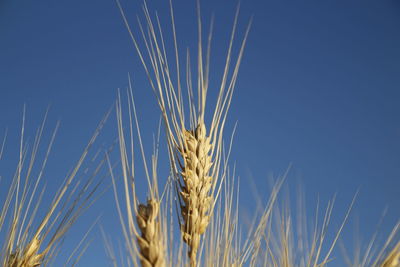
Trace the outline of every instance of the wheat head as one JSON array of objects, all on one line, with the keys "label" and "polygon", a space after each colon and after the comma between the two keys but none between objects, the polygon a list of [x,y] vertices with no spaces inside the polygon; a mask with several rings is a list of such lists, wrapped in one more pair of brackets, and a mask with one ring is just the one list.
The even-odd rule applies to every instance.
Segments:
[{"label": "wheat head", "polygon": [[212,160],[210,154],[211,149],[210,138],[206,136],[206,128],[203,123],[198,125],[194,131],[184,131],[185,139],[184,149],[180,151],[184,162],[181,174],[184,183],[181,187],[180,195],[183,201],[181,204],[181,214],[184,220],[182,227],[183,239],[189,246],[189,256],[192,263],[195,263],[196,256],[200,241],[200,235],[204,233],[209,222],[209,215],[211,204],[214,198],[210,194],[213,178],[209,175],[212,164]]},{"label": "wheat head", "polygon": [[157,219],[159,211],[159,205],[157,201],[149,199],[146,204],[139,204],[136,217],[137,223],[141,233],[140,235],[137,235],[137,241],[139,246],[140,252],[140,260],[143,267],[165,267],[165,259],[163,253],[164,249],[160,237],[160,224]]}]

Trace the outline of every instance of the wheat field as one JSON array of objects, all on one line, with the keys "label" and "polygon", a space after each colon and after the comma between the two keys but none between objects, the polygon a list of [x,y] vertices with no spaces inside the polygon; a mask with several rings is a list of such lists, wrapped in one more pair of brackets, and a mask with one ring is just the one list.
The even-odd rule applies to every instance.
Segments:
[{"label": "wheat field", "polygon": [[[397,208],[376,207],[385,214],[367,225],[380,225],[371,233],[362,228],[364,221],[359,222],[362,236],[353,236],[352,227],[365,187],[349,183],[344,199],[340,191],[333,194],[305,195],[305,188],[293,186],[297,162],[287,162],[280,174],[271,176],[266,187],[242,173],[241,160],[256,158],[265,159],[264,140],[254,140],[258,137],[269,138],[265,120],[253,121],[248,131],[241,131],[241,121],[237,122],[235,106],[252,91],[240,82],[241,72],[250,72],[242,62],[255,46],[251,44],[253,31],[259,34],[258,17],[248,16],[244,2],[230,7],[229,19],[222,21],[208,13],[210,5],[194,0],[189,11],[192,22],[179,19],[181,4],[166,0],[158,11],[151,1],[140,2],[140,10],[130,10],[128,4],[117,0],[114,11],[122,22],[118,26],[131,41],[130,48],[140,72],[128,74],[127,85],[112,91],[113,102],[106,96],[105,106],[112,106],[97,123],[99,109],[92,110],[91,104],[96,101],[98,92],[74,96],[73,101],[80,97],[86,99],[83,107],[72,104],[70,110],[79,112],[67,126],[90,127],[79,122],[79,115],[91,121],[92,133],[74,136],[75,127],[63,135],[62,121],[55,124],[53,132],[47,127],[54,108],[47,110],[39,126],[32,126],[29,103],[23,107],[17,126],[5,131],[0,144],[0,237],[1,243],[0,264],[5,267],[61,266],[222,266],[312,267],[333,266],[366,267],[400,267],[400,216]],[[78,155],[76,161],[63,159],[52,161],[53,145],[58,154],[64,152],[56,147],[59,134],[63,140],[66,155]],[[191,40],[185,44],[180,28],[188,28]],[[69,152],[75,144],[83,147],[80,154]],[[258,142],[258,148],[242,149]],[[379,205],[380,201],[370,200],[369,205]],[[393,220],[383,224],[386,215]],[[240,133],[250,133],[247,140]],[[325,181],[332,187],[335,181]],[[81,144],[87,136],[90,141]],[[237,94],[243,98],[235,100]],[[364,212],[369,208],[361,207]]]}]

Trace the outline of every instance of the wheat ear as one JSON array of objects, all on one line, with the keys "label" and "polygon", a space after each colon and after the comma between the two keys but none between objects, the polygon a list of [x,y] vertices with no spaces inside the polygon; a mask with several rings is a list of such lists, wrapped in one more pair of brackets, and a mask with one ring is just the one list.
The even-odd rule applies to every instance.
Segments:
[{"label": "wheat ear", "polygon": [[206,136],[206,129],[204,123],[198,125],[194,131],[184,131],[184,149],[180,151],[184,162],[181,173],[183,182],[180,193],[183,202],[181,202],[181,213],[184,223],[181,227],[183,235],[183,239],[189,246],[189,257],[192,265],[195,265],[197,252],[200,241],[200,235],[204,233],[208,225],[210,209],[213,199],[210,191],[212,187],[212,182],[213,178],[209,175],[212,164],[210,153],[211,149],[210,138]]},{"label": "wheat ear", "polygon": [[[124,216],[120,207],[113,170],[109,161],[109,166],[113,184],[116,203],[126,242],[133,265],[137,266],[138,259],[143,267],[166,267],[165,239],[163,234],[166,230],[166,219],[164,215],[160,210],[160,198],[158,189],[157,166],[158,151],[155,147],[152,157],[152,175],[150,175],[147,165],[139,127],[130,79],[129,80],[128,100],[129,110],[129,131],[130,141],[126,141],[123,122],[121,96],[118,91],[118,98],[116,102],[116,107],[121,165],[124,186],[126,210],[126,216]],[[149,192],[149,197],[146,204],[140,204],[136,194],[136,186],[134,172],[135,167],[133,157],[134,153],[133,146],[133,117],[135,123],[147,180]],[[128,149],[130,147],[130,156]],[[126,220],[128,224],[126,227]]]},{"label": "wheat ear", "polygon": [[141,233],[140,235],[137,235],[137,241],[139,246],[140,252],[140,259],[142,266],[147,267],[160,267],[165,266],[165,260],[162,252],[164,251],[160,237],[160,224],[157,218],[159,211],[159,205],[157,201],[150,199],[145,206],[145,204],[139,204],[139,205],[136,217],[137,223]]}]

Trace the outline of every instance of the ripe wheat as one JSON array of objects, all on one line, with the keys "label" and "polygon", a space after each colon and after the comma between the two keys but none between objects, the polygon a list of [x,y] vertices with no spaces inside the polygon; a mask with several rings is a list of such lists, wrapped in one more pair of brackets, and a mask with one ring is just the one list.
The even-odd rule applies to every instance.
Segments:
[{"label": "ripe wheat", "polygon": [[157,220],[157,216],[159,215],[159,204],[155,201],[150,199],[146,204],[139,204],[138,211],[136,217],[138,226],[140,230],[141,234],[137,236],[137,240],[139,245],[140,251],[140,259],[142,266],[147,267],[165,267],[165,261],[164,256],[162,252],[163,251],[162,244],[160,236],[160,224]]},{"label": "ripe wheat", "polygon": [[[34,167],[37,163],[36,157],[41,141],[47,115],[37,132],[28,164],[24,163],[28,153],[24,139],[25,123],[25,111],[24,111],[20,145],[21,145],[18,165],[16,173],[11,180],[6,199],[0,213],[0,232],[4,230],[3,225],[6,219],[9,218],[9,228],[4,231],[5,238],[0,253],[0,265],[4,267],[31,267],[47,265],[50,260],[56,256],[60,245],[67,232],[84,210],[91,205],[96,197],[96,193],[101,181],[94,185],[94,180],[104,161],[100,162],[92,176],[79,187],[80,181],[74,181],[77,174],[104,124],[107,119],[108,113],[102,120],[82,154],[79,160],[53,198],[43,218],[37,218],[37,211],[45,205],[41,202],[44,192],[43,188],[38,197],[37,193],[59,124],[58,123],[49,143],[46,153],[35,180],[31,181]],[[5,140],[0,153],[0,160],[2,156]],[[72,252],[69,261],[73,256],[74,252]]]},{"label": "ripe wheat", "polygon": [[194,131],[184,131],[185,139],[184,150],[180,152],[184,162],[181,173],[184,184],[181,188],[181,195],[183,202],[181,205],[181,214],[184,220],[184,224],[182,225],[183,239],[189,246],[189,256],[192,261],[195,261],[200,241],[200,237],[205,231],[209,222],[210,210],[213,199],[210,193],[213,177],[209,176],[210,171],[212,164],[212,160],[210,156],[211,149],[210,138],[206,136],[206,129],[204,124],[200,124]]},{"label": "ripe wheat", "polygon": [[[210,46],[212,35],[211,29],[208,37],[207,50],[203,52],[202,29],[199,1],[198,5],[198,57],[197,68],[198,73],[197,106],[194,96],[189,55],[186,70],[187,92],[189,99],[189,110],[185,110],[183,101],[180,64],[172,3],[170,7],[175,54],[176,71],[175,76],[171,71],[160,24],[158,19],[155,27],[145,1],[143,10],[146,18],[146,31],[140,26],[145,47],[142,51],[147,51],[148,60],[145,59],[134,35],[131,30],[121,6],[120,10],[142,63],[149,79],[150,84],[156,96],[165,124],[171,169],[174,177],[180,210],[180,225],[183,240],[188,244],[190,263],[193,267],[197,265],[197,257],[201,236],[205,232],[221,187],[221,183],[225,176],[226,166],[221,166],[222,146],[225,122],[230,105],[243,52],[250,26],[246,30],[233,70],[231,70],[232,51],[235,35],[238,13],[235,17],[220,87],[210,126],[206,127],[206,108],[210,59]],[[191,119],[188,126],[187,116]],[[206,133],[206,128],[210,129]]]}]

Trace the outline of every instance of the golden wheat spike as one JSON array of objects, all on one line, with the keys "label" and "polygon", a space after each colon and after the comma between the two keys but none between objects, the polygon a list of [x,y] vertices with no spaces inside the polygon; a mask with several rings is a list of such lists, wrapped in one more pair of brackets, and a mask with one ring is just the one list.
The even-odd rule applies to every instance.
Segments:
[{"label": "golden wheat spike", "polygon": [[[131,262],[134,266],[138,266],[138,260],[142,266],[147,267],[166,267],[166,255],[165,236],[167,234],[161,231],[166,229],[166,219],[160,211],[160,198],[158,190],[157,167],[157,161],[158,153],[155,148],[152,158],[152,178],[150,175],[147,165],[138,122],[136,114],[136,109],[131,86],[128,91],[129,117],[129,129],[130,145],[126,141],[122,117],[122,106],[120,94],[119,93],[116,105],[120,154],[121,162],[122,175],[124,186],[126,212],[125,216],[121,210],[113,170],[109,161],[109,167],[114,189],[114,195],[120,220]],[[136,185],[134,171],[135,167],[133,157],[134,152],[133,141],[133,118],[134,118],[144,165],[149,192],[149,197],[146,204],[140,204],[136,192]]]},{"label": "golden wheat spike", "polygon": [[138,226],[140,230],[141,234],[137,236],[137,240],[139,245],[140,253],[140,259],[142,266],[149,267],[162,267],[166,266],[165,261],[163,244],[160,237],[160,224],[157,218],[159,214],[159,205],[156,200],[149,199],[147,204],[139,204],[138,211],[136,217]]},{"label": "golden wheat spike", "polygon": [[181,188],[180,195],[183,201],[181,203],[181,213],[184,223],[181,227],[184,242],[189,245],[189,257],[192,265],[195,265],[197,252],[200,241],[200,237],[205,231],[209,223],[210,209],[213,199],[211,192],[213,178],[209,176],[212,163],[210,154],[211,146],[209,139],[206,135],[206,129],[204,124],[199,124],[195,131],[185,131],[185,148],[180,152],[184,162],[181,174],[184,185]]}]

